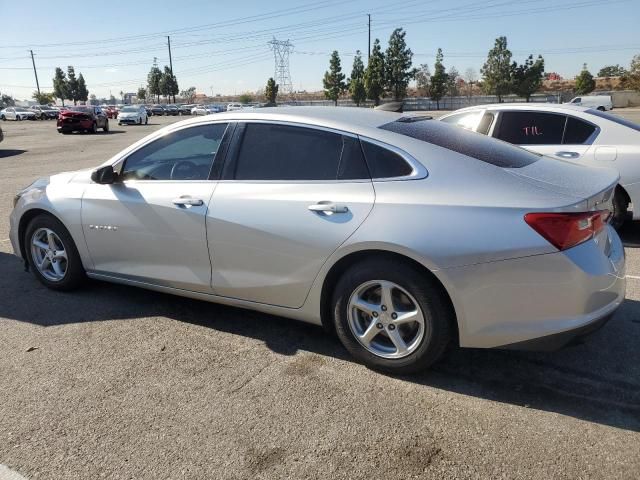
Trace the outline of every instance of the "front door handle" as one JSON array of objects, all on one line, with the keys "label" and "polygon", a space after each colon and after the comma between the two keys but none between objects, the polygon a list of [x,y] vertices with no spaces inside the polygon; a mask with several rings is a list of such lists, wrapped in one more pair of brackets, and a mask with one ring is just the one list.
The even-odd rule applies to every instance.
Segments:
[{"label": "front door handle", "polygon": [[577,152],[569,151],[560,151],[555,153],[555,155],[562,158],[573,159],[577,158],[581,155]]},{"label": "front door handle", "polygon": [[349,210],[346,205],[335,204],[331,202],[324,201],[319,203],[308,206],[308,209],[315,212],[334,213],[347,213]]},{"label": "front door handle", "polygon": [[172,203],[179,206],[202,206],[205,202],[201,199],[197,199],[187,196],[182,196],[174,199],[173,198]]}]

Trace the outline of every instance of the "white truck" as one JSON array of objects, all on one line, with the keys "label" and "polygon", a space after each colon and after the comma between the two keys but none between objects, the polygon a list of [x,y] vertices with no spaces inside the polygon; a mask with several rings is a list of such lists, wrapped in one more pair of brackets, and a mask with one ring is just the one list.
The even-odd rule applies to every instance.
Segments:
[{"label": "white truck", "polygon": [[594,108],[601,111],[613,110],[613,105],[612,100],[610,95],[587,95],[585,96],[577,97],[573,98],[570,102],[565,102],[573,105]]}]

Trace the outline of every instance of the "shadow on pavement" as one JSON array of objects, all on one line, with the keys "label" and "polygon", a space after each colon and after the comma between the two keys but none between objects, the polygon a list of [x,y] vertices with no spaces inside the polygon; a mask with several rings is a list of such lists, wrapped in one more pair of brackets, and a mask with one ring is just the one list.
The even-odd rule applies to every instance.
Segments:
[{"label": "shadow on pavement", "polygon": [[[414,376],[402,377],[404,381],[469,396],[551,412],[633,431],[640,431],[640,349],[637,342],[640,337],[640,302],[627,299],[612,321],[579,345],[550,353],[538,353],[472,349],[455,349],[430,370]],[[20,260],[7,253],[0,252],[0,318],[35,324],[43,327],[83,322],[95,322],[107,320],[133,320],[146,317],[161,316],[221,331],[262,340],[271,350],[284,355],[292,355],[302,350],[347,360],[351,359],[335,337],[327,334],[319,327],[268,315],[124,286],[88,281],[86,287],[73,293],[61,293],[50,291],[38,283],[32,275],[24,272]]]},{"label": "shadow on pavement", "polygon": [[0,158],[6,158],[22,154],[27,152],[26,150],[16,149],[1,149],[0,147]]}]

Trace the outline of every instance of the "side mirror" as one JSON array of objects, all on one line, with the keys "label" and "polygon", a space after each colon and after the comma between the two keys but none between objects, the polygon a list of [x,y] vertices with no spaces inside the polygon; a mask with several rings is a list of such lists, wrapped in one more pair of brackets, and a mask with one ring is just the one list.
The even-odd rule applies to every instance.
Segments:
[{"label": "side mirror", "polygon": [[99,184],[113,184],[115,181],[117,176],[113,169],[112,165],[107,165],[96,170],[92,172],[91,176],[91,180]]}]

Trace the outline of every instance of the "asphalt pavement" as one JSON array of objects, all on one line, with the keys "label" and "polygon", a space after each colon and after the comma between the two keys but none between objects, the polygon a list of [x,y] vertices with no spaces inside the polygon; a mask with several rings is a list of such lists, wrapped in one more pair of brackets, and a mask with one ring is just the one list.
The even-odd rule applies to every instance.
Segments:
[{"label": "asphalt pavement", "polygon": [[[580,344],[554,353],[530,353],[475,349],[455,350],[431,370],[412,377],[388,377],[355,363],[336,339],[316,327],[286,319],[128,287],[91,281],[74,293],[55,293],[41,286],[11,253],[8,218],[14,193],[40,176],[97,165],[136,140],[178,118],[152,117],[148,126],[113,127],[108,134],[59,136],[52,121],[4,122],[5,141],[0,144],[0,462],[0,479],[9,477],[8,468],[27,479],[271,479],[548,478],[638,479],[640,466],[640,223],[624,230],[629,280],[626,301],[610,323]],[[640,121],[640,111],[618,109],[617,113]]]}]

